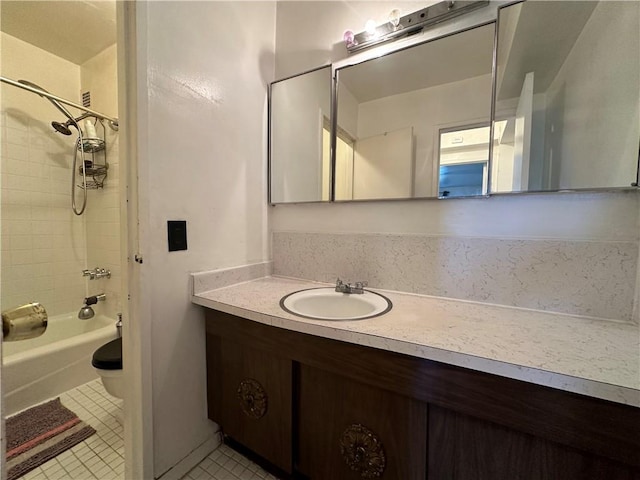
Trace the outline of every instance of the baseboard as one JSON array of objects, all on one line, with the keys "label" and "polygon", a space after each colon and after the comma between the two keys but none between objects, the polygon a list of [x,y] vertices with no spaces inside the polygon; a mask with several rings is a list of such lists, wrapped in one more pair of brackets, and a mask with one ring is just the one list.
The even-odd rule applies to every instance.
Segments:
[{"label": "baseboard", "polygon": [[219,432],[217,432],[212,436],[192,451],[185,457],[158,478],[157,480],[180,480],[191,470],[196,466],[213,451],[221,445],[221,436]]}]

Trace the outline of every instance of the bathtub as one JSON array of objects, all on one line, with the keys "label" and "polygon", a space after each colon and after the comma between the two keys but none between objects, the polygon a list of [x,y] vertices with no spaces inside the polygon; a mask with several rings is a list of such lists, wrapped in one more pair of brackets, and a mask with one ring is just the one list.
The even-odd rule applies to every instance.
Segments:
[{"label": "bathtub", "polygon": [[41,336],[34,339],[14,342],[5,342],[2,346],[3,359],[2,372],[2,390],[4,394],[4,414],[9,415],[33,405],[46,400],[98,377],[91,364],[91,358],[95,350],[105,343],[117,337],[116,321],[103,315],[97,315],[89,320],[80,320],[75,313],[50,317],[46,332]]}]

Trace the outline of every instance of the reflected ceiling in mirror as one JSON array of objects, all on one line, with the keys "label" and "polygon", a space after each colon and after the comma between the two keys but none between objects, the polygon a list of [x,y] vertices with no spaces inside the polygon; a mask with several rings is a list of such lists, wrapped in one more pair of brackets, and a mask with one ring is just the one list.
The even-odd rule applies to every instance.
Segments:
[{"label": "reflected ceiling in mirror", "polygon": [[330,145],[331,91],[331,66],[326,66],[297,76],[271,83],[269,108],[270,130],[269,167],[270,177],[270,204],[330,201],[331,172]]},{"label": "reflected ceiling in mirror", "polygon": [[557,1],[529,1],[502,8],[499,13],[494,143],[491,171],[491,193],[630,187],[637,179],[640,133],[640,1]]},{"label": "reflected ceiling in mirror", "polygon": [[[480,143],[485,146],[482,152],[466,162],[455,156],[470,145],[464,142],[465,133],[458,134],[463,143],[449,148],[447,158],[458,165],[447,169],[440,169],[440,136],[444,132],[469,130],[473,127],[490,125],[494,24],[489,24],[427,42],[371,60],[337,70],[337,125],[335,195],[336,201],[446,197],[455,189],[460,192],[465,190],[454,184],[456,180],[465,176],[450,175],[464,164],[476,164],[482,173],[480,194],[485,194],[489,143],[488,128],[484,130],[488,137],[473,147],[478,151]],[[447,172],[447,188],[440,188],[442,170]],[[471,166],[470,171],[479,171]]]}]

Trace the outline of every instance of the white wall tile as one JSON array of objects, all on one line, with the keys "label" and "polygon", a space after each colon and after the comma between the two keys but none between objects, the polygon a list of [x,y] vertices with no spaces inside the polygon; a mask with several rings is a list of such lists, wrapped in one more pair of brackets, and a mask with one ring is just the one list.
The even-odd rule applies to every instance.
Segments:
[{"label": "white wall tile", "polygon": [[[49,123],[58,119],[56,110],[44,99],[2,83],[2,103],[0,107],[4,124],[1,141],[2,147],[1,206],[3,242],[2,263],[2,305],[8,307],[21,303],[41,301],[51,316],[75,310],[80,306],[85,293],[85,287],[80,274],[86,255],[84,220],[70,215],[70,159],[74,142],[67,137],[57,137]],[[26,78],[59,95],[77,101],[79,89],[79,67],[49,53],[2,33],[2,73],[10,78]],[[59,262],[69,260],[75,264],[73,282],[69,272],[58,268]],[[54,215],[53,204],[65,209],[66,215]],[[51,181],[52,171],[60,175]]]}]

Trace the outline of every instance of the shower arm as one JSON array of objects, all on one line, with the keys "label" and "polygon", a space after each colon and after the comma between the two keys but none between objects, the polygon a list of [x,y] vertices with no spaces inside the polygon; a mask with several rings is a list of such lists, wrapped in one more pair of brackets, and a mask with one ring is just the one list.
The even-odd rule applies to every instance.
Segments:
[{"label": "shower arm", "polygon": [[10,79],[6,77],[0,76],[0,81],[8,84],[31,92],[36,94],[59,102],[86,112],[92,116],[94,116],[100,119],[106,120],[113,129],[117,130],[118,126],[119,126],[117,118],[110,117],[78,104],[52,94],[37,88],[32,87]]}]

